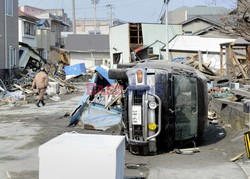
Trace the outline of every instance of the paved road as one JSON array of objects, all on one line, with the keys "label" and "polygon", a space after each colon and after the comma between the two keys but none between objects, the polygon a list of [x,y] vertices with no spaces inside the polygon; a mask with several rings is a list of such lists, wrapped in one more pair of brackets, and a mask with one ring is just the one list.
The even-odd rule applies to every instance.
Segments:
[{"label": "paved road", "polygon": [[[54,102],[48,103],[44,108],[37,108],[34,104],[30,104],[19,107],[0,107],[0,179],[7,179],[9,174],[14,179],[38,179],[39,160],[38,155],[38,147],[45,142],[62,133],[75,130],[79,132],[87,132],[80,128],[66,128],[70,119],[61,117],[66,113],[73,110],[80,99],[81,95],[72,95],[67,96],[67,100],[60,102]],[[219,179],[229,178],[236,179],[243,179],[248,178],[250,170],[250,165],[246,158],[233,163],[228,160],[244,150],[242,138],[243,131],[236,132],[229,129],[225,129],[218,126],[209,126],[204,145],[199,147],[201,152],[193,155],[182,155],[171,153],[152,156],[135,156],[126,151],[126,168],[125,173],[127,179],[134,177],[147,177],[150,179],[190,179],[210,179],[208,178]]]}]

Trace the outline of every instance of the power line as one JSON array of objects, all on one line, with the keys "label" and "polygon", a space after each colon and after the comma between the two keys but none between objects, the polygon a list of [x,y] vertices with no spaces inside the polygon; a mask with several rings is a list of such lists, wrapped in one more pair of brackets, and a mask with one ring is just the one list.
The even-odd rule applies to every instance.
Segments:
[{"label": "power line", "polygon": [[165,8],[165,4],[166,6],[165,2],[162,6],[159,16],[157,20],[158,23],[159,21],[162,16],[163,11]]}]

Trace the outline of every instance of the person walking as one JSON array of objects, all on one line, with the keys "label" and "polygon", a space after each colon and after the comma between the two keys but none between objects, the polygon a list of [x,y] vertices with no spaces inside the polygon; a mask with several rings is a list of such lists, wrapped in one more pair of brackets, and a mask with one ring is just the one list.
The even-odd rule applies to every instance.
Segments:
[{"label": "person walking", "polygon": [[44,97],[46,90],[46,89],[48,85],[48,76],[45,70],[45,68],[41,67],[40,72],[36,74],[35,78],[34,79],[32,84],[32,88],[35,89],[37,88],[38,90],[39,95],[39,99],[36,104],[37,107],[40,107],[40,102],[44,107],[45,103],[44,101]]}]

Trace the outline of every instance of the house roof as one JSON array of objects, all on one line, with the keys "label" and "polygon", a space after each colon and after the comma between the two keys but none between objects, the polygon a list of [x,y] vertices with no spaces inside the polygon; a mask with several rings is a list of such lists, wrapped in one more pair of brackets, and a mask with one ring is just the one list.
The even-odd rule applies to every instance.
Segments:
[{"label": "house roof", "polygon": [[50,26],[47,19],[42,19],[38,21],[37,26],[40,27],[45,26],[46,27],[50,27]]},{"label": "house roof", "polygon": [[109,52],[109,35],[93,35],[72,34],[67,36],[65,48],[66,49],[70,51],[89,52]]},{"label": "house roof", "polygon": [[18,10],[18,16],[22,18],[24,18],[29,20],[34,21],[34,22],[39,20],[40,19],[28,13],[24,12],[20,10]]},{"label": "house roof", "polygon": [[197,20],[201,20],[209,23],[213,25],[219,26],[221,25],[217,22],[210,19],[206,18],[202,16],[194,16],[189,19],[179,24],[184,25],[190,23],[193,21]]},{"label": "house roof", "polygon": [[50,19],[54,21],[56,21],[60,23],[61,23],[61,25],[67,26],[71,26],[62,21],[62,19],[58,16],[52,14],[48,12],[43,12],[45,13],[42,13],[38,15],[35,16],[38,17],[41,19]]},{"label": "house roof", "polygon": [[210,31],[218,30],[221,28],[214,26],[209,26],[209,27],[202,29],[193,33],[192,35],[201,35],[206,33]]},{"label": "house roof", "polygon": [[210,52],[219,53],[220,51],[220,44],[224,43],[233,42],[235,41],[235,39],[225,38],[212,38],[196,36],[178,36],[172,40],[169,44],[169,50],[172,51],[180,51],[195,52],[199,51],[206,52]]},{"label": "house roof", "polygon": [[229,9],[222,7],[214,6],[210,6],[198,5],[200,6],[191,7],[185,6],[181,6],[183,7],[178,8],[175,10],[173,11],[187,11],[187,15],[209,15],[226,14],[230,12],[230,10]]}]

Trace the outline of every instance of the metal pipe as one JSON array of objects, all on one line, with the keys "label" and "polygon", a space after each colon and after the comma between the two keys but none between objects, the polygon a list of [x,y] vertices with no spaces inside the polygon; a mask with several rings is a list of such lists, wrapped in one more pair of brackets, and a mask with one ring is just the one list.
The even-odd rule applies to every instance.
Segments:
[{"label": "metal pipe", "polygon": [[8,69],[8,63],[7,56],[8,58],[7,52],[8,54],[7,48],[8,44],[7,39],[8,32],[7,34],[7,18],[6,13],[7,15],[6,11],[7,5],[7,0],[5,0],[4,17],[5,15],[5,69]]},{"label": "metal pipe", "polygon": [[94,5],[94,26],[95,30],[94,28],[95,34],[97,34],[97,29],[96,16],[96,6],[99,2],[99,0],[92,0],[92,4]]},{"label": "metal pipe", "polygon": [[148,122],[147,124],[148,113],[147,115],[148,111],[147,112],[148,108],[148,105],[147,94],[145,90],[144,94],[145,98],[144,96],[143,111],[144,111],[143,120],[144,124],[143,128],[145,129],[143,131],[144,135],[143,133],[144,140],[146,140],[148,135],[147,134],[147,128]]},{"label": "metal pipe", "polygon": [[166,23],[165,21],[166,25],[166,59],[164,59],[168,61],[169,59],[169,43],[168,28],[168,4],[170,0],[164,0],[164,2],[166,5],[165,13],[165,17]]},{"label": "metal pipe", "polygon": [[128,115],[129,121],[129,136],[132,141],[133,137],[133,132],[132,134],[133,130],[132,132],[133,128],[132,123],[132,100],[133,96],[132,91],[129,91],[128,102],[128,111],[129,117]]},{"label": "metal pipe", "polygon": [[158,136],[160,134],[161,130],[161,114],[162,104],[161,100],[158,96],[153,94],[148,94],[154,96],[158,101],[159,108],[158,111],[159,109],[158,116],[158,130],[156,134],[147,138],[147,141]]}]

